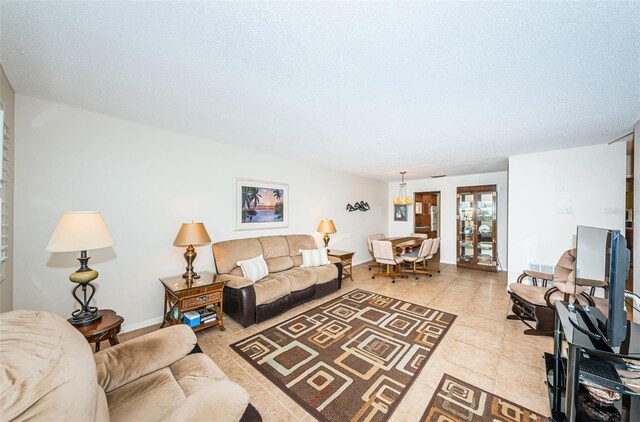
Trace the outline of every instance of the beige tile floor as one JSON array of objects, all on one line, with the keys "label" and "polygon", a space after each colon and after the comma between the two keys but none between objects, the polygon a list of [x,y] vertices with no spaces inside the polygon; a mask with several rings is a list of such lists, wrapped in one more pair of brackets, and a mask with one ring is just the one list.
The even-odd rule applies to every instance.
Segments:
[{"label": "beige tile floor", "polygon": [[[509,297],[506,291],[506,273],[490,273],[459,269],[453,265],[442,265],[440,274],[429,277],[398,279],[394,285],[385,277],[372,280],[366,264],[354,267],[354,279],[344,281],[342,290],[330,296],[304,304],[264,323],[244,328],[229,318],[225,318],[226,332],[212,329],[198,333],[198,340],[201,347],[221,368],[230,379],[242,385],[250,394],[252,403],[259,411],[265,421],[311,421],[316,420],[234,352],[228,345],[353,289],[359,288],[420,304],[459,315],[451,329],[435,351],[391,418],[393,422],[418,421],[440,380],[444,372],[545,415],[550,412],[546,392],[543,353],[552,350],[552,339],[548,337],[533,337],[523,335],[524,324],[506,319],[509,309]],[[121,335],[121,342],[157,328],[149,327]]]}]

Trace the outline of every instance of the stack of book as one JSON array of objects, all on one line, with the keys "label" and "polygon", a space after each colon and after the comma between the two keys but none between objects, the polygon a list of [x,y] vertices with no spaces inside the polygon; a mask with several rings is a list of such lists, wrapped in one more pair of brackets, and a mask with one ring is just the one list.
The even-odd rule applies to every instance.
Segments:
[{"label": "stack of book", "polygon": [[215,321],[217,318],[216,312],[212,306],[207,306],[209,307],[202,308],[197,310],[200,316],[200,324],[204,324]]}]

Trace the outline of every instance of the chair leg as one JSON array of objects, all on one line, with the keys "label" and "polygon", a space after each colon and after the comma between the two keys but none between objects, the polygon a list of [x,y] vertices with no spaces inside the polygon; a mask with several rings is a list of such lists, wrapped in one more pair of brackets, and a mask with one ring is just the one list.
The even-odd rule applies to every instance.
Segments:
[{"label": "chair leg", "polygon": [[[387,264],[386,267],[386,271],[379,271],[371,276],[373,280],[377,276],[382,276],[389,277],[392,279],[392,283],[395,283],[395,276],[399,276],[404,277],[404,276],[398,267],[399,266],[394,266],[393,270],[392,271],[391,265]],[[380,266],[384,269],[383,265]]]},{"label": "chair leg", "polygon": [[[404,272],[410,272],[414,275],[416,279],[419,279],[418,274],[422,274],[426,275],[430,277],[432,276],[431,272],[432,270],[425,266],[424,260],[423,262],[419,263],[413,262],[411,268],[407,270],[404,270]],[[422,269],[418,268],[418,265],[420,265],[424,268],[426,268],[427,269]]]}]

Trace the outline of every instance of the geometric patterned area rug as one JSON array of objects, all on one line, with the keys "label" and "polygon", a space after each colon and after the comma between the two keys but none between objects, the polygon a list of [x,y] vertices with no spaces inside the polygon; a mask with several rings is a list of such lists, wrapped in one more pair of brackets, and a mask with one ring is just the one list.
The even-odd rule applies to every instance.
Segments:
[{"label": "geometric patterned area rug", "polygon": [[357,289],[336,298],[230,346],[285,393],[320,421],[384,421],[388,420],[455,319],[455,315],[396,299]]},{"label": "geometric patterned area rug", "polygon": [[445,373],[420,421],[425,422],[491,422],[496,421],[539,422],[546,421],[548,419],[528,409],[464,382]]}]

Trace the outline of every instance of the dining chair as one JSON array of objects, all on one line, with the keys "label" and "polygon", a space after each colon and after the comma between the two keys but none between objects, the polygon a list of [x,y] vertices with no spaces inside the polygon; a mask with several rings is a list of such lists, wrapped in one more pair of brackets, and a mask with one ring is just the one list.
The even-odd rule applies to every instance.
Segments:
[{"label": "dining chair", "polygon": [[423,269],[426,271],[436,271],[440,274],[440,266],[438,262],[437,267],[431,267],[427,266],[428,261],[434,257],[438,251],[439,250],[441,238],[439,237],[438,237],[433,239],[433,243],[431,249],[431,250],[428,255],[423,262]]},{"label": "dining chair", "polygon": [[[408,253],[402,256],[403,261],[411,265],[411,268],[406,270],[401,270],[404,272],[412,272],[416,279],[418,279],[418,274],[425,274],[431,277],[431,273],[425,270],[424,267],[425,260],[429,255],[432,249],[432,246],[435,240],[426,238],[422,243],[418,251],[416,252]],[[421,263],[422,269],[418,269],[417,265]]]},{"label": "dining chair", "polygon": [[[375,258],[373,253],[372,242],[374,240],[380,240],[385,238],[386,236],[382,233],[377,233],[370,235],[366,236],[367,246],[368,246],[368,250],[373,260],[375,261]],[[377,268],[384,269],[384,265],[376,263],[368,265],[368,269],[369,271],[373,268]]]},{"label": "dining chair", "polygon": [[[392,278],[392,283],[395,283],[395,277],[398,276],[402,278],[406,277],[400,269],[400,265],[403,261],[403,257],[396,256],[395,249],[390,241],[372,240],[372,248],[375,261],[382,266],[382,269],[373,275],[372,280],[377,276],[384,276]],[[386,271],[383,270],[386,266]]]}]

